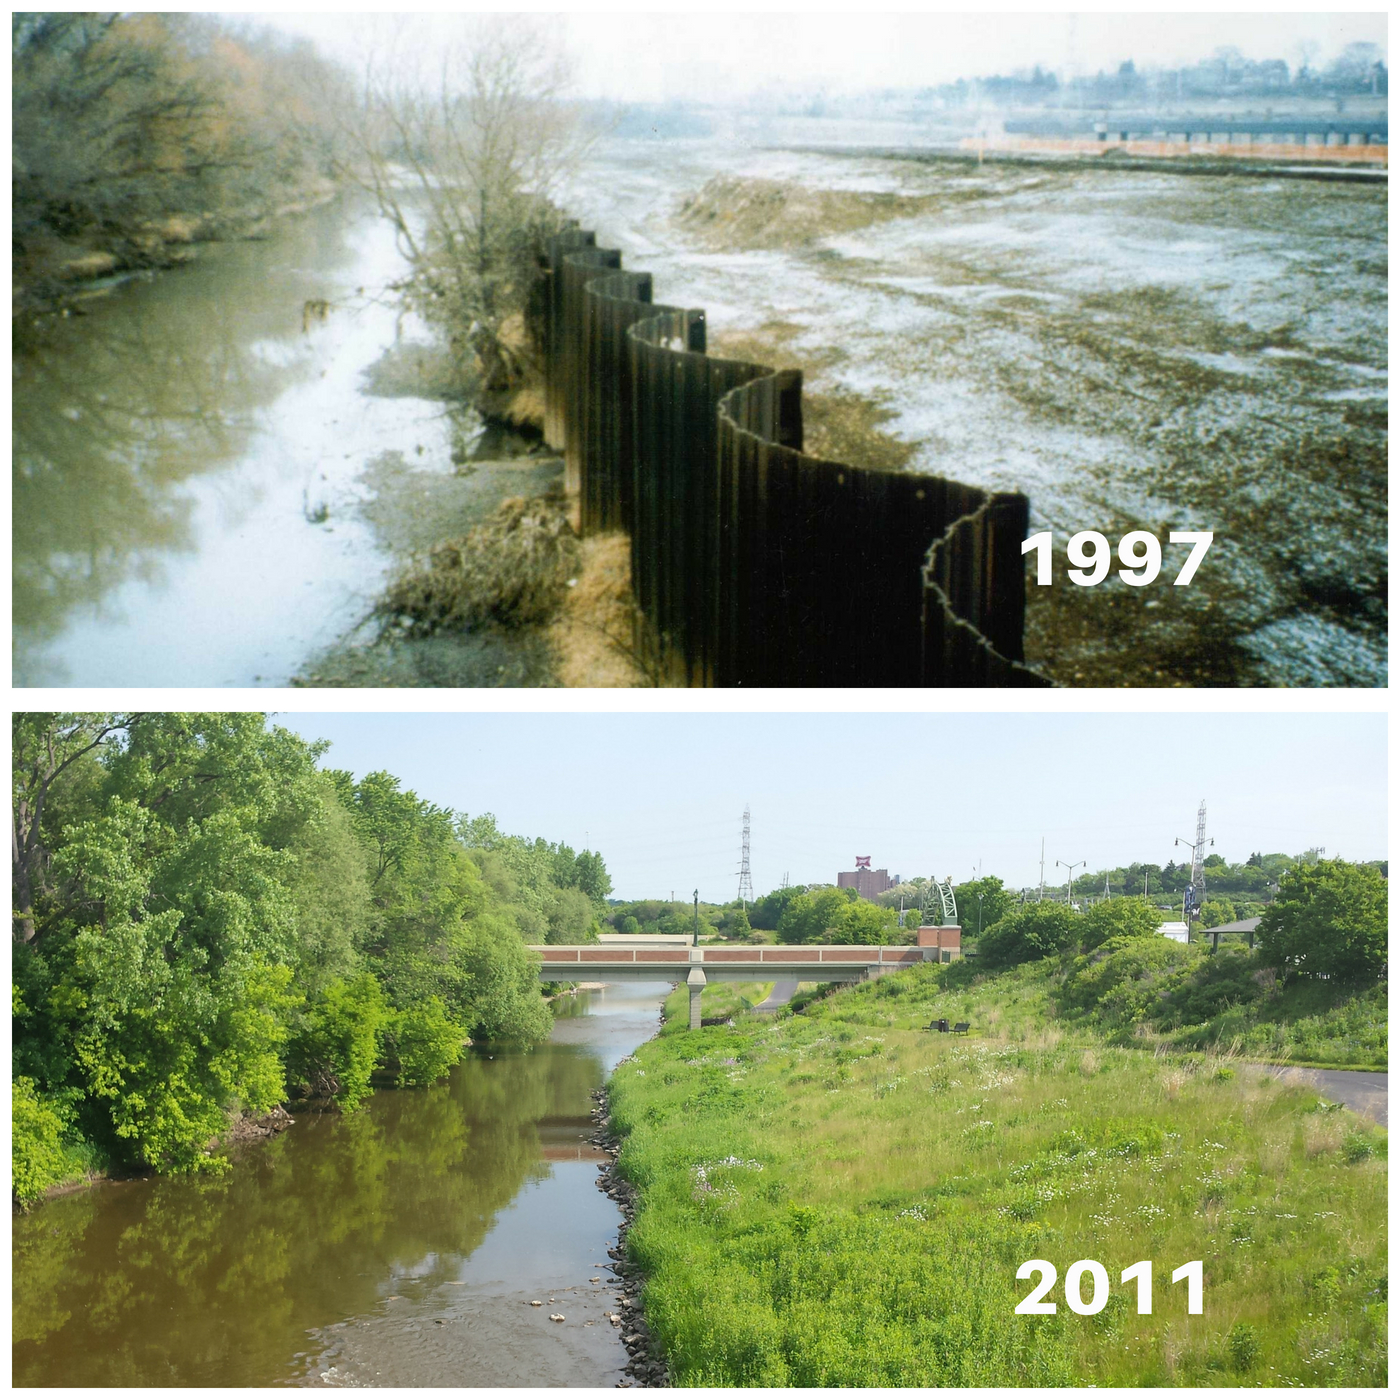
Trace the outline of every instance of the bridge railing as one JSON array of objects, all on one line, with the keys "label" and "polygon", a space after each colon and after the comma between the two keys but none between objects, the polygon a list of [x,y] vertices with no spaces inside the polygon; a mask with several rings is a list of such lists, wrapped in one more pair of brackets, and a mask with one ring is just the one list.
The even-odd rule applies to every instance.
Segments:
[{"label": "bridge railing", "polygon": [[577,494],[583,534],[621,529],[630,536],[634,593],[647,635],[637,639],[673,678],[698,685],[1041,686],[1050,683],[1023,665],[1025,500],[929,475],[887,471],[826,461],[804,453],[801,373],[707,355],[704,311],[655,306],[650,275],[622,270],[618,250],[598,248],[594,233],[571,227],[550,243],[535,333],[546,360],[545,438],[565,455],[567,490]]},{"label": "bridge railing", "polygon": [[591,945],[531,945],[548,967],[567,967],[587,965],[693,966],[728,967],[739,966],[850,965],[910,965],[925,961],[926,949],[911,946],[849,945],[798,945],[783,947],[702,948],[625,948]]}]

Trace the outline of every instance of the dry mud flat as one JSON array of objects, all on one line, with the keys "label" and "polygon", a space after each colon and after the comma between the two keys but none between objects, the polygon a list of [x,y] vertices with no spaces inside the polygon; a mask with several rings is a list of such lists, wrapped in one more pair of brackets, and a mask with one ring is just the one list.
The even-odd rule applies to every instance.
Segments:
[{"label": "dry mud flat", "polygon": [[[709,308],[713,345],[804,368],[818,397],[815,428],[826,432],[823,398],[886,440],[883,464],[1029,494],[1033,528],[1055,532],[1059,578],[1050,589],[1028,585],[1027,658],[1061,683],[1111,685],[1377,685],[1386,683],[1387,222],[1384,188],[1240,175],[1202,177],[1097,168],[1053,170],[789,153],[693,142],[668,163],[656,144],[615,142],[602,152],[578,211],[638,267],[656,272],[657,299]],[[1082,528],[1116,539],[1130,530],[1213,529],[1216,541],[1192,585],[1176,589],[1173,549],[1157,585],[1132,590],[1116,580],[1085,589],[1064,580],[1064,541]]]}]

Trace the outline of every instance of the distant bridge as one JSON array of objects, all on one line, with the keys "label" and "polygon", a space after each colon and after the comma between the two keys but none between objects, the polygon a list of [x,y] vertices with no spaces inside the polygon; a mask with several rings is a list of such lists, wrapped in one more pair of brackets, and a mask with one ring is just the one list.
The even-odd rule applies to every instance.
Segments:
[{"label": "distant bridge", "polygon": [[547,981],[686,981],[690,991],[690,1023],[698,1028],[701,993],[709,981],[764,981],[779,977],[814,982],[857,982],[929,961],[945,960],[950,949],[935,946],[823,945],[715,947],[661,946],[619,946],[614,943],[598,946],[535,945],[533,949],[541,958],[539,977]]},{"label": "distant bridge", "polygon": [[1386,145],[1388,137],[1388,116],[1362,117],[1341,116],[1333,113],[1269,115],[1248,115],[1110,112],[1100,115],[1058,116],[1009,118],[1005,123],[1006,133],[1048,138],[1094,137],[1099,140],[1142,140],[1227,141],[1241,136],[1255,141],[1275,141],[1308,144],[1310,140],[1323,146],[1352,143]]}]

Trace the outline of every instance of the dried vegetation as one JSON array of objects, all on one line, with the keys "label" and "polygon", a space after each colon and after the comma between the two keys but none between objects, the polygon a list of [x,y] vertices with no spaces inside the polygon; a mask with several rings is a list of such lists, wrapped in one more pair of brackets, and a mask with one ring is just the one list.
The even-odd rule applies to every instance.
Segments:
[{"label": "dried vegetation", "polygon": [[409,635],[426,636],[441,630],[468,630],[491,622],[511,627],[545,623],[555,615],[579,562],[579,543],[569,524],[563,497],[511,498],[502,503],[493,518],[461,537],[445,540],[413,561],[387,591],[379,611]]}]

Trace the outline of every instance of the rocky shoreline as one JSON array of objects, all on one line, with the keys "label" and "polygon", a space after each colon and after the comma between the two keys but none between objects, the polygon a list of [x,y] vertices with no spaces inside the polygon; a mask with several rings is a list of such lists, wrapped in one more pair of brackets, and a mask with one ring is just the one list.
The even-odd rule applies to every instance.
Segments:
[{"label": "rocky shoreline", "polygon": [[672,1384],[667,1362],[647,1324],[638,1292],[644,1280],[641,1270],[627,1259],[626,1237],[635,1216],[635,1188],[616,1170],[620,1145],[611,1130],[606,1087],[593,1092],[594,1107],[589,1115],[599,1131],[588,1141],[608,1153],[609,1162],[599,1167],[598,1188],[619,1205],[624,1218],[618,1229],[617,1245],[608,1249],[612,1270],[621,1285],[620,1311],[611,1314],[610,1320],[619,1331],[629,1359],[618,1387],[666,1387]]}]

